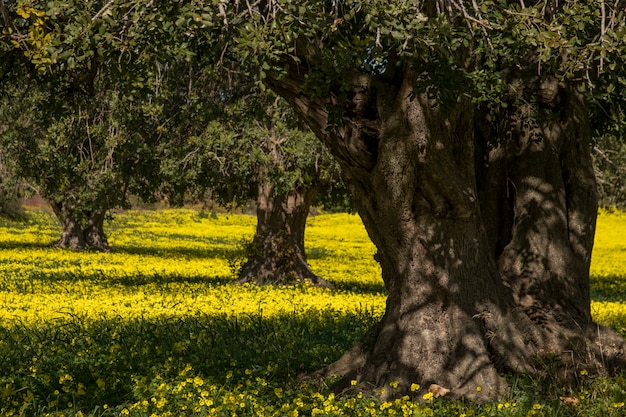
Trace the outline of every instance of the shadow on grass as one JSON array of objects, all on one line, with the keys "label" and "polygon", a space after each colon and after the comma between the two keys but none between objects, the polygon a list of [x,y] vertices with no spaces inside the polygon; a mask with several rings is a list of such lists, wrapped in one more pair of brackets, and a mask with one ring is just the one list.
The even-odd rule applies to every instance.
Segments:
[{"label": "shadow on grass", "polygon": [[365,294],[377,295],[380,294],[387,294],[387,291],[383,283],[361,282],[355,280],[353,281],[344,281],[340,283],[335,283],[336,290],[354,292],[352,293]]},{"label": "shadow on grass", "polygon": [[224,247],[225,243],[221,243],[215,243],[215,246],[193,248],[182,246],[178,246],[173,245],[164,250],[154,247],[127,245],[114,245],[111,249],[112,253],[117,254],[124,254],[140,256],[153,257],[176,260],[193,259],[199,259],[216,258],[229,259],[234,256],[239,256],[242,250],[237,247]]},{"label": "shadow on grass", "polygon": [[[165,286],[171,284],[197,284],[224,285],[232,283],[236,277],[229,275],[220,275],[190,276],[178,274],[167,274],[155,272],[148,274],[143,273],[108,276],[102,271],[97,271],[76,273],[69,271],[64,271],[60,273],[40,272],[31,273],[28,277],[22,280],[20,286],[14,281],[8,289],[21,293],[28,293],[42,291],[39,287],[48,283],[52,284],[62,282],[87,282],[91,284],[106,287],[116,285],[120,285],[132,287],[154,284]],[[0,289],[2,289],[2,280],[0,280]]]},{"label": "shadow on grass", "polygon": [[590,279],[591,295],[591,299],[594,301],[622,301],[626,300],[626,275],[612,275],[603,277],[592,276]]},{"label": "shadow on grass", "polygon": [[[174,259],[184,257],[192,259],[215,258],[229,259],[234,256],[240,256],[244,253],[245,245],[248,241],[244,239],[229,240],[223,239],[202,240],[204,248],[191,248],[182,246],[176,247],[175,244],[169,247],[166,252],[154,247],[124,244],[120,245],[115,245],[111,248],[113,253],[125,253],[133,255],[155,256]],[[333,252],[324,248],[307,248],[307,259],[312,260],[316,260],[333,259]],[[193,242],[193,238],[189,236],[189,239],[181,239],[182,242]]]},{"label": "shadow on grass", "polygon": [[[33,272],[26,278],[22,279],[20,284],[14,282],[6,283],[0,278],[0,290],[13,291],[20,293],[26,293],[41,292],[41,286],[47,283],[53,284],[59,282],[85,282],[104,287],[119,285],[131,287],[139,287],[145,285],[193,284],[220,285],[232,285],[237,278],[233,275],[217,275],[191,276],[179,274],[170,274],[155,272],[148,274],[143,273],[120,275],[107,275],[102,271],[95,271],[76,273],[67,270],[57,274],[48,272]],[[386,290],[383,284],[367,283],[354,281],[336,283],[335,290],[366,295],[373,295],[386,294]],[[3,283],[11,285],[9,286],[3,285]]]},{"label": "shadow on grass", "polygon": [[[142,319],[126,320],[118,318],[96,320],[70,315],[63,321],[33,326],[19,325],[12,328],[0,327],[0,375],[10,379],[16,387],[28,386],[38,398],[54,398],[59,394],[73,400],[77,407],[89,409],[101,404],[116,405],[139,400],[152,383],[177,381],[184,369],[191,367],[188,375],[199,376],[209,383],[221,386],[264,380],[288,381],[300,374],[314,371],[334,361],[358,339],[378,319],[367,312],[346,313],[311,310],[304,315],[286,314],[274,317],[255,315],[238,317],[223,315],[214,316],[204,315],[181,317],[170,317],[154,320]],[[75,396],[79,387],[83,394]]]},{"label": "shadow on grass", "polygon": [[58,240],[52,238],[45,240],[39,242],[0,242],[0,250],[20,250],[18,249],[27,250],[38,250],[53,249],[54,245]]},{"label": "shadow on grass", "polygon": [[[38,283],[55,282],[90,282],[102,286],[115,285],[138,286],[152,284],[184,283],[197,284],[225,285],[233,282],[235,278],[233,274],[223,275],[189,276],[182,274],[171,274],[155,270],[149,273],[129,273],[108,275],[104,271],[91,269],[77,272],[62,269],[57,273],[53,270],[48,269],[44,271],[30,273],[29,277],[24,277],[23,288],[19,292],[32,292]],[[194,259],[244,260],[243,248],[217,246],[206,248],[173,247],[166,251],[144,246],[120,245],[112,248],[113,254],[125,254],[138,257],[138,263],[149,266],[151,259],[162,259],[174,262],[183,262]],[[335,283],[337,291],[347,291],[360,294],[384,294],[386,290],[382,282],[378,283],[364,282],[353,280]],[[33,250],[37,249],[55,251],[62,250],[53,247],[51,242],[39,243],[18,244],[10,243],[0,243],[0,250],[11,250],[16,249]],[[312,252],[309,258],[318,259],[332,257],[332,253],[320,248]],[[77,258],[69,263],[81,265],[80,257],[83,253],[76,253]]]}]

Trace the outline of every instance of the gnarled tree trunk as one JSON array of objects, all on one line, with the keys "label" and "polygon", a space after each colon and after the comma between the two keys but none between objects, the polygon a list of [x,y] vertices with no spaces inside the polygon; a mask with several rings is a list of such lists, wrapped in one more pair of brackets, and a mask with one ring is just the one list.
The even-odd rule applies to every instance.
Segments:
[{"label": "gnarled tree trunk", "polygon": [[[613,346],[593,342],[590,331],[596,328],[589,317],[589,265],[595,215],[594,189],[586,146],[588,135],[571,136],[571,129],[582,121],[580,112],[573,107],[564,113],[562,121],[541,125],[544,152],[535,152],[537,142],[524,125],[510,139],[492,135],[478,142],[474,122],[484,116],[473,112],[471,103],[462,101],[443,111],[424,95],[414,96],[411,69],[396,72],[395,77],[354,76],[352,100],[344,103],[344,117],[339,127],[329,127],[329,107],[338,103],[310,100],[302,89],[302,80],[297,75],[271,82],[271,87],[291,102],[341,164],[343,177],[353,194],[358,211],[376,248],[388,296],[384,318],[352,349],[323,372],[342,376],[337,388],[348,388],[355,379],[362,389],[374,389],[382,398],[409,393],[413,382],[421,386],[423,391],[434,385],[439,393],[482,401],[500,397],[507,386],[499,372],[541,373],[543,359],[578,349],[575,359],[567,364],[570,371],[577,365],[599,365],[599,356],[623,361],[623,340],[613,332],[605,332]],[[517,177],[501,175],[513,166]],[[507,187],[518,187],[517,192],[507,194]],[[510,157],[498,160],[499,151]],[[512,154],[501,150],[515,148]]]},{"label": "gnarled tree trunk", "polygon": [[541,81],[533,77],[510,80],[511,84],[526,86],[524,104],[512,104],[499,114],[496,121],[480,121],[478,138],[484,151],[477,175],[482,186],[479,192],[491,247],[502,277],[513,292],[516,305],[537,325],[541,337],[536,346],[539,354],[551,353],[550,357],[566,356],[555,363],[564,375],[573,375],[577,369],[599,370],[607,365],[609,369],[624,360],[624,339],[614,331],[594,324],[591,317],[589,275],[597,212],[597,194],[590,145],[590,134],[587,108],[580,94],[552,79]]},{"label": "gnarled tree trunk", "polygon": [[110,248],[103,227],[106,213],[104,211],[94,210],[84,213],[79,216],[73,210],[69,210],[63,203],[52,203],[51,206],[57,218],[62,226],[62,235],[60,241],[55,244],[59,247],[74,250],[94,250],[108,252]]},{"label": "gnarled tree trunk", "polygon": [[242,266],[237,283],[253,282],[257,284],[292,284],[302,282],[308,282],[317,286],[332,288],[332,284],[317,276],[310,268],[306,260],[304,245],[304,239],[306,222],[312,201],[317,191],[317,187],[299,187],[285,195],[276,193],[274,185],[269,183],[261,183],[259,187],[257,199],[257,225],[255,234],[249,249],[247,262]]}]

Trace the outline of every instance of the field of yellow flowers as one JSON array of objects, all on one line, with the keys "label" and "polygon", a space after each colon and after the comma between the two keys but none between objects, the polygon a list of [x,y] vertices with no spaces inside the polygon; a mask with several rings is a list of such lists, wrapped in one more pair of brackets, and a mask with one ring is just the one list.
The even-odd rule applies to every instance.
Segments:
[{"label": "field of yellow flowers", "polygon": [[[241,261],[243,243],[253,236],[255,217],[181,209],[117,213],[106,226],[113,253],[74,253],[50,247],[61,233],[53,217],[44,211],[30,211],[22,221],[0,220],[0,416],[353,416],[434,416],[625,415],[626,373],[609,379],[593,379],[581,374],[579,386],[565,388],[543,381],[514,379],[509,397],[502,402],[480,406],[425,398],[420,404],[404,398],[383,403],[359,394],[335,397],[328,388],[327,382],[298,377],[334,361],[379,319],[384,309],[385,294],[373,248],[357,215],[327,214],[310,217],[306,237],[307,255],[314,271],[337,286],[335,292],[304,286],[271,288],[228,285],[234,278],[231,267]],[[626,334],[626,214],[601,213],[592,267],[593,312],[596,320]]]}]

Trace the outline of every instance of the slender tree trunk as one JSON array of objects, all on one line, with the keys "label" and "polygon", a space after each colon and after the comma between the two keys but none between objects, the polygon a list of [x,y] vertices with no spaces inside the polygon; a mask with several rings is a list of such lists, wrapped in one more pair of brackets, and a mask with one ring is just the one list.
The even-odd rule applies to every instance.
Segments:
[{"label": "slender tree trunk", "polygon": [[96,210],[84,213],[78,217],[74,211],[70,210],[62,203],[54,203],[50,205],[62,226],[62,235],[60,241],[55,245],[59,247],[74,250],[93,250],[109,252],[110,251],[107,238],[104,232],[104,227],[105,212]]},{"label": "slender tree trunk", "polygon": [[308,282],[317,286],[332,288],[332,284],[317,276],[310,268],[306,260],[304,245],[305,226],[311,204],[317,190],[315,186],[307,188],[300,187],[285,195],[275,193],[274,184],[264,183],[259,185],[257,201],[257,223],[256,232],[249,250],[247,262],[242,266],[237,283],[253,282],[259,284],[292,284],[300,282]]},{"label": "slender tree trunk", "polygon": [[[476,116],[469,101],[442,110],[422,95],[412,98],[413,76],[409,68],[390,77],[354,76],[353,93],[340,127],[330,128],[328,106],[336,105],[332,98],[326,103],[307,99],[298,75],[271,82],[271,86],[288,100],[330,149],[341,165],[343,177],[351,189],[359,213],[378,252],[376,256],[389,294],[384,317],[355,347],[321,373],[343,375],[337,386],[339,390],[349,388],[353,380],[384,398],[410,393],[411,384],[417,383],[425,390],[482,401],[499,398],[507,386],[499,372],[542,373],[544,360],[576,350],[576,361],[567,362],[566,371],[574,371],[576,366],[601,365],[596,359],[602,356],[623,363],[624,341],[609,331],[603,342],[593,345],[589,330],[593,328],[589,312],[589,263],[595,216],[594,187],[583,137],[557,133],[574,128],[581,114],[573,109],[562,117],[563,123],[544,124],[541,130],[548,141],[559,135],[560,144],[542,143],[542,152],[535,152],[536,141],[522,125],[512,141],[496,135],[478,142],[475,133]],[[514,165],[517,177],[500,175]],[[497,159],[500,152],[515,159]],[[516,149],[511,155],[503,151],[511,146]],[[507,192],[515,185],[515,194]]]},{"label": "slender tree trunk", "polygon": [[4,217],[13,219],[17,219],[23,215],[23,210],[20,203],[17,198],[16,198],[5,190],[3,186],[1,178],[0,179],[0,217]]}]

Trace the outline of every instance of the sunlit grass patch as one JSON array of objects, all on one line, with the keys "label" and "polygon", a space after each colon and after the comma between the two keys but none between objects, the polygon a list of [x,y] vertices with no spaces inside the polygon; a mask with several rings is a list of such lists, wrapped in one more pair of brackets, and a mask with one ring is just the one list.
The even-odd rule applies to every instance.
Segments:
[{"label": "sunlit grass patch", "polygon": [[332,292],[315,288],[260,288],[248,285],[239,287],[227,285],[210,285],[200,282],[173,282],[141,284],[135,287],[126,285],[99,286],[84,280],[73,283],[67,280],[57,284],[30,284],[27,291],[0,292],[0,318],[6,326],[15,323],[36,323],[41,321],[60,320],[68,315],[89,316],[104,318],[122,317],[126,319],[193,316],[199,314],[221,314],[238,315],[261,314],[268,317],[289,313],[299,314],[310,309],[345,311],[365,309],[381,314],[385,297],[374,294],[359,294],[348,292]]},{"label": "sunlit grass patch", "polygon": [[377,293],[385,293],[379,264],[374,259],[376,249],[370,240],[360,219],[357,215],[349,214],[333,214],[335,215],[314,216],[309,218],[307,225],[307,231],[305,245],[309,258],[309,262],[314,271],[324,278],[330,281],[340,289]]},{"label": "sunlit grass patch", "polygon": [[614,328],[626,337],[626,214],[619,212],[611,212],[601,211],[598,220],[591,267],[591,285],[592,303],[591,307],[592,315],[597,322]]},{"label": "sunlit grass patch", "polygon": [[[591,267],[591,280],[592,298],[597,301],[615,301],[619,303],[626,299],[626,214],[619,212],[611,212],[601,211],[598,220]],[[597,307],[593,309],[598,314]]]},{"label": "sunlit grass patch", "polygon": [[[382,312],[384,297],[372,258],[364,258],[363,262],[350,262],[345,253],[350,251],[339,244],[327,245],[327,253],[316,261],[320,275],[340,283],[347,267],[351,272],[345,282],[356,281],[352,286],[368,284],[358,282],[359,276],[370,275],[372,283],[378,279],[378,288],[358,287],[359,291],[340,290],[335,292],[314,288],[263,288],[247,285],[237,287],[223,285],[234,279],[227,257],[238,250],[238,245],[244,239],[250,239],[254,230],[254,217],[240,215],[202,216],[192,210],[167,210],[160,212],[133,212],[116,216],[111,225],[110,240],[113,253],[79,253],[46,247],[18,248],[18,242],[30,242],[29,230],[23,230],[12,246],[0,251],[0,308],[0,317],[6,323],[59,319],[68,314],[134,318],[139,317],[185,316],[209,312],[244,315],[262,313],[269,316],[307,308],[345,310],[369,308]],[[363,245],[364,231],[356,218],[345,215],[362,234],[358,245]],[[42,228],[47,234],[56,231],[52,222],[47,221]],[[311,234],[321,230],[311,226]],[[334,267],[335,263],[341,264],[341,270]]]},{"label": "sunlit grass patch", "polygon": [[31,211],[21,219],[17,220],[12,220],[0,217],[0,229],[3,231],[0,234],[0,250],[12,248],[18,248],[45,247],[50,245],[59,239],[61,230],[60,226],[52,215],[48,213],[40,211]]},{"label": "sunlit grass patch", "polygon": [[605,211],[601,211],[598,218],[596,235],[594,240],[593,257],[591,268],[591,276],[597,279],[612,276],[617,277],[626,277],[626,213],[617,212],[609,213]]},{"label": "sunlit grass patch", "polygon": [[592,315],[595,321],[600,324],[614,328],[619,332],[626,337],[626,303],[623,301],[592,301],[591,308]]}]

